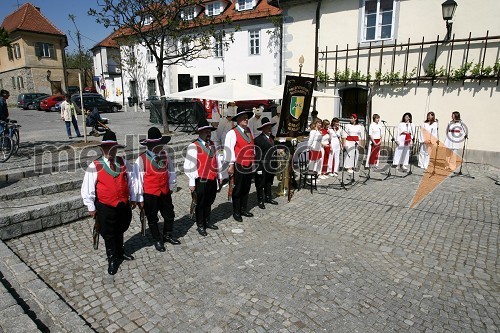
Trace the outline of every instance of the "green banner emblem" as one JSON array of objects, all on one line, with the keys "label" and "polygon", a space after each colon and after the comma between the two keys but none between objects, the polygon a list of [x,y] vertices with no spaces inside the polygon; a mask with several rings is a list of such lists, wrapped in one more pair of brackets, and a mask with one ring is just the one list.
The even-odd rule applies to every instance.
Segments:
[{"label": "green banner emblem", "polygon": [[299,119],[301,114],[302,114],[305,98],[305,96],[291,96],[290,107],[290,113],[295,119]]}]

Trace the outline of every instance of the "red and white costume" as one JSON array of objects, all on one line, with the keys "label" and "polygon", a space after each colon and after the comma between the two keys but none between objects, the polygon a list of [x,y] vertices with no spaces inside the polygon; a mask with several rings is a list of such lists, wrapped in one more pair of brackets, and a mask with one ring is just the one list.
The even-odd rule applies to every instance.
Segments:
[{"label": "red and white costume", "polygon": [[448,167],[453,171],[456,167],[456,160],[458,149],[461,149],[463,147],[463,143],[467,134],[464,126],[461,121],[455,122],[453,121],[448,124],[446,132],[446,138],[444,144],[447,148],[451,150],[451,152],[447,152],[446,161],[447,159]]},{"label": "red and white costume", "polygon": [[309,154],[309,171],[316,171],[319,175],[321,171],[322,161],[322,149],[321,144],[323,137],[321,131],[311,130],[309,136],[308,142]]},{"label": "red and white costume", "polygon": [[357,151],[356,144],[360,145],[359,144],[362,137],[363,130],[363,126],[359,124],[348,124],[345,126],[345,130],[343,134],[343,138],[345,138],[345,145],[346,153],[344,159],[344,168],[349,168],[347,169],[355,168],[359,157],[359,152]]},{"label": "red and white costume", "polygon": [[407,123],[403,122],[398,125],[396,140],[397,146],[395,152],[394,151],[393,165],[401,165],[405,166],[409,165],[409,157],[413,139],[414,140],[415,128],[413,123]]},{"label": "red and white costume", "polygon": [[370,141],[368,149],[366,163],[366,167],[374,166],[378,166],[379,164],[380,145],[382,140],[382,126],[380,123],[372,122],[369,127],[369,131]]},{"label": "red and white costume", "polygon": [[[436,121],[431,124],[428,122],[424,122],[420,129],[419,136],[419,142],[421,143],[418,162],[418,167],[425,169],[428,167],[430,160],[431,153],[433,148],[437,143],[439,139],[438,130],[438,124]],[[426,143],[426,141],[430,141],[430,144]]]},{"label": "red and white costume", "polygon": [[322,128],[320,131],[322,135],[321,145],[322,151],[322,163],[321,174],[325,174],[333,172],[332,171],[332,166],[328,164],[329,156],[331,151],[330,140],[330,135],[327,129]]},{"label": "red and white costume", "polygon": [[330,137],[330,153],[328,159],[328,168],[331,172],[333,166],[333,173],[337,173],[339,168],[340,154],[342,148],[341,137],[341,130],[338,126],[337,128],[331,128],[328,130]]}]

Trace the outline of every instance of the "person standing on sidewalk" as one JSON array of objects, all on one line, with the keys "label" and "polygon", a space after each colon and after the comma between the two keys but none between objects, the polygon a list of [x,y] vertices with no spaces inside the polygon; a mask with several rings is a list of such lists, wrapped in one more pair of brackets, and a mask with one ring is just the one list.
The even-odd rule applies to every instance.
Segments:
[{"label": "person standing on sidewalk", "polygon": [[255,183],[258,201],[258,207],[265,210],[265,203],[276,205],[279,203],[272,198],[272,185],[274,180],[274,176],[277,168],[276,153],[276,148],[272,134],[272,128],[277,124],[271,121],[266,117],[261,118],[261,126],[257,128],[262,133],[254,139],[256,148],[255,160],[258,167],[255,176]]},{"label": "person standing on sidewalk", "polygon": [[99,228],[99,233],[104,239],[108,261],[108,274],[115,275],[122,260],[134,260],[133,256],[124,252],[124,232],[129,228],[132,217],[132,209],[136,206],[133,169],[125,159],[116,156],[117,149],[125,147],[117,143],[115,132],[108,131],[104,134],[100,145],[103,155],[89,165],[85,173],[81,189],[81,195],[91,217],[95,218]]},{"label": "person standing on sidewalk", "polygon": [[200,136],[188,146],[184,166],[184,171],[189,179],[189,188],[192,194],[195,194],[196,205],[195,212],[197,228],[198,233],[202,236],[207,236],[206,229],[218,230],[218,228],[210,219],[212,205],[215,200],[218,187],[218,166],[216,150],[214,144],[210,139],[211,132],[216,131],[215,127],[210,126],[206,119],[201,119],[197,126],[196,132]]},{"label": "person standing on sidewalk", "polygon": [[[173,237],[173,226],[175,217],[174,208],[172,200],[172,193],[176,187],[176,175],[173,160],[168,157],[166,151],[162,148],[170,141],[171,137],[162,135],[159,129],[155,127],[151,127],[148,131],[148,138],[139,142],[148,149],[138,157],[134,165],[134,172],[136,183],[136,197],[139,208],[144,210],[153,239],[156,250],[162,252],[166,251],[164,246],[164,242],[168,242],[174,245],[180,244],[179,240]],[[163,231],[160,235],[158,223],[158,211],[164,219]]]},{"label": "person standing on sidewalk", "polygon": [[233,218],[239,222],[243,222],[242,216],[249,217],[253,217],[253,214],[248,211],[248,198],[254,171],[255,148],[253,136],[248,127],[249,118],[253,116],[253,111],[241,111],[232,118],[238,124],[232,130],[227,133],[225,140],[225,161],[229,164],[228,173],[230,177],[234,177],[234,187],[232,192],[233,214]]},{"label": "person standing on sidewalk", "polygon": [[76,105],[71,101],[71,97],[69,94],[65,96],[65,101],[62,102],[60,106],[61,114],[61,119],[65,120],[67,134],[69,139],[73,138],[72,137],[71,130],[71,123],[72,123],[76,133],[77,137],[84,137],[80,133],[76,117]]}]

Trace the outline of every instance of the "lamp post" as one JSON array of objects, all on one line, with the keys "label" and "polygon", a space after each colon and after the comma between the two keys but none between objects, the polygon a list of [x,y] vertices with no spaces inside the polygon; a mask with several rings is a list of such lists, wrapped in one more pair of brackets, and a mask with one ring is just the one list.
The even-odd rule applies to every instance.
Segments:
[{"label": "lamp post", "polygon": [[453,22],[448,22],[453,19],[454,14],[457,7],[457,3],[453,0],[446,0],[446,1],[442,3],[442,16],[446,23],[447,35],[446,33],[445,41],[449,41],[451,39],[451,35]]},{"label": "lamp post", "polygon": [[299,58],[299,77],[301,76],[303,64],[304,64],[304,57],[302,54]]}]

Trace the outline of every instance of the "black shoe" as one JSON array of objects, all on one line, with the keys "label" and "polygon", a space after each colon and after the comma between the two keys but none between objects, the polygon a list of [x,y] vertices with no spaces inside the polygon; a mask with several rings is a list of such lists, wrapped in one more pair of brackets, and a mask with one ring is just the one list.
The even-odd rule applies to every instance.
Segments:
[{"label": "black shoe", "polygon": [[157,251],[161,252],[165,252],[166,250],[163,243],[161,241],[158,241],[154,242],[154,247],[155,247]]},{"label": "black shoe", "polygon": [[278,205],[278,202],[272,199],[267,199],[266,198],[265,203],[268,203],[274,205]]},{"label": "black shoe", "polygon": [[243,222],[243,220],[241,216],[241,215],[234,213],[233,214],[233,218],[238,222]]},{"label": "black shoe", "polygon": [[202,236],[207,236],[207,233],[205,228],[203,227],[198,227],[197,229],[198,233]]},{"label": "black shoe", "polygon": [[251,213],[247,211],[243,211],[242,210],[241,215],[247,217],[252,217],[254,216],[253,213]]},{"label": "black shoe", "polygon": [[258,207],[261,209],[265,209],[266,208],[264,202],[259,202]]},{"label": "black shoe", "polygon": [[206,228],[214,230],[218,230],[219,228],[219,227],[213,224],[207,224]]},{"label": "black shoe", "polygon": [[115,258],[111,258],[107,260],[109,261],[108,265],[108,273],[111,275],[115,275],[117,272],[119,264],[117,260]]},{"label": "black shoe", "polygon": [[163,236],[163,239],[164,241],[169,243],[173,245],[178,245],[182,242],[176,238],[175,238],[171,236]]},{"label": "black shoe", "polygon": [[125,260],[130,261],[135,259],[132,255],[125,253],[122,254],[122,259]]}]

